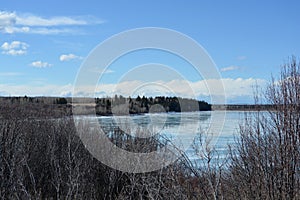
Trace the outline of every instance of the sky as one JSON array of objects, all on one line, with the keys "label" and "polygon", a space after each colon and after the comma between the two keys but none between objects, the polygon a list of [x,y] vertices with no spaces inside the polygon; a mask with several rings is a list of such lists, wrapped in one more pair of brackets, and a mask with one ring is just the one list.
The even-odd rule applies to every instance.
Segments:
[{"label": "sky", "polygon": [[[128,30],[147,27],[157,27],[177,31],[191,38],[203,47],[213,61],[218,72],[225,89],[226,103],[253,103],[253,86],[257,85],[263,89],[271,79],[271,75],[276,77],[280,70],[280,66],[292,55],[298,57],[300,53],[300,33],[299,18],[300,1],[279,1],[231,1],[192,1],[166,0],[140,1],[136,0],[126,1],[102,1],[96,0],[76,1],[64,0],[39,1],[31,0],[22,1],[16,0],[2,1],[0,8],[0,96],[74,96],[74,87],[79,71],[95,47],[112,36]],[[207,89],[207,84],[214,84],[216,80],[206,79],[194,70],[193,66],[181,58],[168,52],[151,49],[145,49],[124,55],[117,59],[109,66],[96,66],[95,73],[101,75],[93,96],[111,96],[116,93],[126,96],[145,95],[149,96],[164,95],[176,95],[184,97],[194,97],[212,102],[210,97],[220,95],[217,91]],[[187,90],[184,80],[192,90]]]}]

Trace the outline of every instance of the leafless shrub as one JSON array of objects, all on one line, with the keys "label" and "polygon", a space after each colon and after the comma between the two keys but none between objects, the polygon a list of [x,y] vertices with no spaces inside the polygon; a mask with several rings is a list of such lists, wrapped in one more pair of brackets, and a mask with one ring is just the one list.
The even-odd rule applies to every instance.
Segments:
[{"label": "leafless shrub", "polygon": [[[153,172],[136,174],[126,173],[107,167],[93,157],[86,149],[76,133],[72,118],[58,118],[54,119],[46,118],[13,118],[9,116],[0,121],[0,195],[2,199],[187,199],[189,194],[187,178],[191,175],[184,167],[184,159],[179,160],[171,166]],[[121,148],[131,151],[149,152],[157,150],[162,144],[154,137],[148,139],[142,138],[138,139],[134,137],[124,133],[119,130],[114,130],[109,135],[110,139]],[[20,114],[26,117],[26,112]]]},{"label": "leafless shrub", "polygon": [[300,148],[300,117],[299,113],[300,107],[300,65],[293,56],[282,68],[279,80],[272,79],[272,83],[269,86],[266,93],[266,99],[275,106],[275,110],[271,110],[267,113],[258,113],[254,116],[245,120],[245,122],[240,128],[241,135],[236,148],[236,153],[232,153],[232,163],[230,167],[230,173],[228,177],[228,183],[234,198],[245,199],[300,199]]}]

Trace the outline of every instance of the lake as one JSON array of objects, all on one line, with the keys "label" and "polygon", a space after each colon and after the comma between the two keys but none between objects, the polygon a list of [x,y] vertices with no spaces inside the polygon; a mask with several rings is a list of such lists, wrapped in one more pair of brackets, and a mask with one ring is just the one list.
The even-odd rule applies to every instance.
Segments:
[{"label": "lake", "polygon": [[220,158],[224,158],[227,154],[228,143],[229,144],[235,143],[235,138],[238,134],[238,129],[239,125],[244,119],[246,111],[201,111],[197,112],[173,113],[152,113],[139,115],[119,116],[97,116],[98,121],[102,128],[105,129],[119,128],[127,132],[135,133],[142,129],[148,131],[143,131],[146,135],[138,135],[138,137],[147,137],[156,134],[166,137],[171,140],[171,142],[186,152],[188,157],[192,160],[196,160],[200,157],[195,155],[195,151],[193,149],[193,145],[200,146],[198,139],[194,144],[193,142],[197,135],[202,134],[204,141],[210,141],[209,146],[215,148]]}]

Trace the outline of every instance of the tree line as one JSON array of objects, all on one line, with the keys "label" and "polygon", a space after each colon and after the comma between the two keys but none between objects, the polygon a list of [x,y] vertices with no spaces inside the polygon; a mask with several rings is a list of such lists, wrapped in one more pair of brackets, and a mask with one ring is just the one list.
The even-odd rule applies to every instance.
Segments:
[{"label": "tree line", "polygon": [[211,110],[211,105],[205,101],[201,101],[197,100],[178,97],[168,97],[162,96],[154,97],[147,97],[143,96],[143,97],[138,96],[135,98],[130,97],[126,98],[121,95],[116,95],[112,98],[95,98],[96,104],[96,113],[100,115],[111,114],[136,114],[154,112],[179,112],[202,111],[207,111]]},{"label": "tree line", "polygon": [[[98,98],[94,98],[95,104],[96,114],[100,115],[123,114],[139,114],[153,112],[179,112],[202,111],[207,111],[211,110],[211,106],[208,102],[198,100],[178,97],[167,97],[163,96],[153,97],[138,96],[135,98],[127,97],[129,98],[124,97],[121,95],[115,95],[114,97]],[[0,97],[0,101],[3,103],[8,103],[25,106],[32,105],[36,106],[37,104],[46,105],[61,105],[57,108],[63,108],[69,109],[68,113],[71,113],[71,105],[74,99],[77,100],[81,98],[73,99],[69,97],[29,97],[25,96],[23,97]]]}]

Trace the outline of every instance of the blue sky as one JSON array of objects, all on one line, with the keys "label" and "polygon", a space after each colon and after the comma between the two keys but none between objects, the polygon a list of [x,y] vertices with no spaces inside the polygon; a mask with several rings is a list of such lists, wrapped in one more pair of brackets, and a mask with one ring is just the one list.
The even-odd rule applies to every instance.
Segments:
[{"label": "blue sky", "polygon": [[[271,74],[277,75],[281,64],[291,55],[300,56],[300,36],[299,15],[300,3],[296,1],[183,1],[176,0],[155,1],[98,1],[94,0],[78,1],[39,1],[29,0],[23,1],[12,0],[0,2],[0,95],[10,96],[17,95],[31,95],[70,96],[75,79],[81,64],[95,46],[113,35],[129,29],[148,27],[160,27],[176,30],[194,39],[205,49],[214,61],[224,81],[228,103],[252,103],[252,86],[256,83],[263,86],[270,80]],[[201,89],[204,83],[201,77],[195,74],[185,62],[165,53],[158,53],[154,51],[144,51],[120,60],[107,71],[102,81],[103,91],[99,88],[98,92],[107,95],[112,95],[114,87],[129,70],[144,63],[161,63],[173,67],[191,83],[197,92],[197,98],[209,99],[207,93]],[[163,81],[165,85],[174,84],[180,86],[180,81],[165,79],[157,76],[158,81]],[[118,90],[121,94],[135,96],[135,92],[127,93],[123,90]],[[136,81],[131,79],[126,81],[144,82],[137,77]],[[118,86],[128,88],[128,84],[122,84]],[[133,87],[137,87],[137,84],[129,84]]]}]

